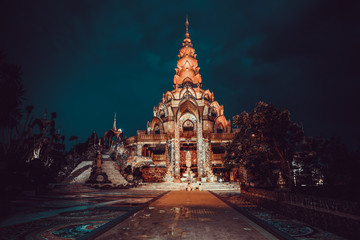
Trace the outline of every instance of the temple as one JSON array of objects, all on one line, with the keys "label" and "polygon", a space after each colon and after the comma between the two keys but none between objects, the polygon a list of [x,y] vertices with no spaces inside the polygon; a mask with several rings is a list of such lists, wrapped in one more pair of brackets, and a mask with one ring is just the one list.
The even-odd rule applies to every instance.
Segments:
[{"label": "temple", "polygon": [[230,122],[224,115],[224,108],[215,99],[214,95],[211,91],[202,89],[202,78],[200,74],[195,52],[189,33],[189,22],[186,18],[186,33],[178,57],[176,71],[173,82],[174,89],[163,94],[162,100],[153,110],[153,117],[147,124],[146,130],[138,130],[136,136],[125,139],[124,144],[126,149],[131,152],[129,160],[133,168],[141,167],[144,180],[149,182],[158,181],[176,181],[174,182],[199,180],[206,181],[216,181],[224,171],[223,157],[225,153],[225,146],[234,136]]}]

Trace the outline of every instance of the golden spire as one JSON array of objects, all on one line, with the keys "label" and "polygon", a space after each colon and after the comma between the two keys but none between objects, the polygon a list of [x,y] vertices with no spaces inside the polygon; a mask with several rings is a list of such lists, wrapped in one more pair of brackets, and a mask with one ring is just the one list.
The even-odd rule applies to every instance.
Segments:
[{"label": "golden spire", "polygon": [[199,69],[194,48],[189,35],[189,23],[188,16],[186,16],[185,26],[186,30],[185,37],[183,41],[182,46],[179,52],[180,54],[178,55],[179,59],[177,63],[177,68],[175,69],[176,73],[174,77],[174,85],[177,89],[177,86],[182,84],[185,79],[189,80],[190,79],[192,83],[201,88],[201,81],[202,83],[201,77],[199,73]]},{"label": "golden spire", "polygon": [[188,15],[186,15],[186,23],[185,21],[186,30],[185,37],[188,38],[189,38],[189,34],[188,29],[189,26]]},{"label": "golden spire", "polygon": [[186,27],[185,40],[184,38],[183,42],[182,46],[188,45],[187,46],[193,47],[191,43],[191,41],[188,29],[189,29],[189,25],[188,16],[186,16],[185,27]]}]

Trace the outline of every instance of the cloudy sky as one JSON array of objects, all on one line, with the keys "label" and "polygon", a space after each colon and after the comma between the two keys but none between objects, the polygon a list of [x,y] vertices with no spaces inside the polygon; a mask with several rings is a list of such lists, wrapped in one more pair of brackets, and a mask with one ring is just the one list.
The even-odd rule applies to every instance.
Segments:
[{"label": "cloudy sky", "polygon": [[360,50],[360,1],[307,0],[301,1],[276,0],[250,1],[100,1],[75,0],[58,1],[35,1],[2,0],[0,4],[0,49],[5,52],[7,62],[22,65],[23,80],[27,93],[27,103],[35,106],[35,115],[40,117],[45,108],[50,112],[56,112],[62,127],[62,132],[67,138],[76,134],[83,142],[94,130],[101,134],[112,127],[114,111],[118,116],[118,125],[128,137],[136,134],[136,129],[145,129],[147,121],[151,121],[153,108],[161,99],[163,93],[172,89],[177,57],[185,31],[185,15],[189,14],[190,28],[189,32],[197,54],[204,87],[214,92],[216,100],[224,106],[225,116],[230,119],[243,111],[251,111],[258,101],[271,102],[281,108],[287,108],[291,113],[292,120],[303,125],[307,135],[339,136],[350,146],[355,146],[360,138],[360,102],[359,98],[360,82],[359,60]]}]

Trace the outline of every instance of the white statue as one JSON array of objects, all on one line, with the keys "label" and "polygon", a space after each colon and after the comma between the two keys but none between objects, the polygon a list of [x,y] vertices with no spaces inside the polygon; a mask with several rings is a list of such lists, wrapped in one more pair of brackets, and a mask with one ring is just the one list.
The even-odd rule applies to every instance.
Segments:
[{"label": "white statue", "polygon": [[186,156],[186,166],[188,169],[189,170],[192,164],[191,163],[191,152],[189,151],[187,151]]}]

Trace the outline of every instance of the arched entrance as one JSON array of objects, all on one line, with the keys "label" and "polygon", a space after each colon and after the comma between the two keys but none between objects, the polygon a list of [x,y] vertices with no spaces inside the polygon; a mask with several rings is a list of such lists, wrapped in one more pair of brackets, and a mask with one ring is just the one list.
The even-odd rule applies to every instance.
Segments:
[{"label": "arched entrance", "polygon": [[180,145],[180,177],[185,178],[188,180],[192,180],[194,178],[198,177],[197,150],[197,120],[195,115],[189,112],[185,112],[179,119]]}]

